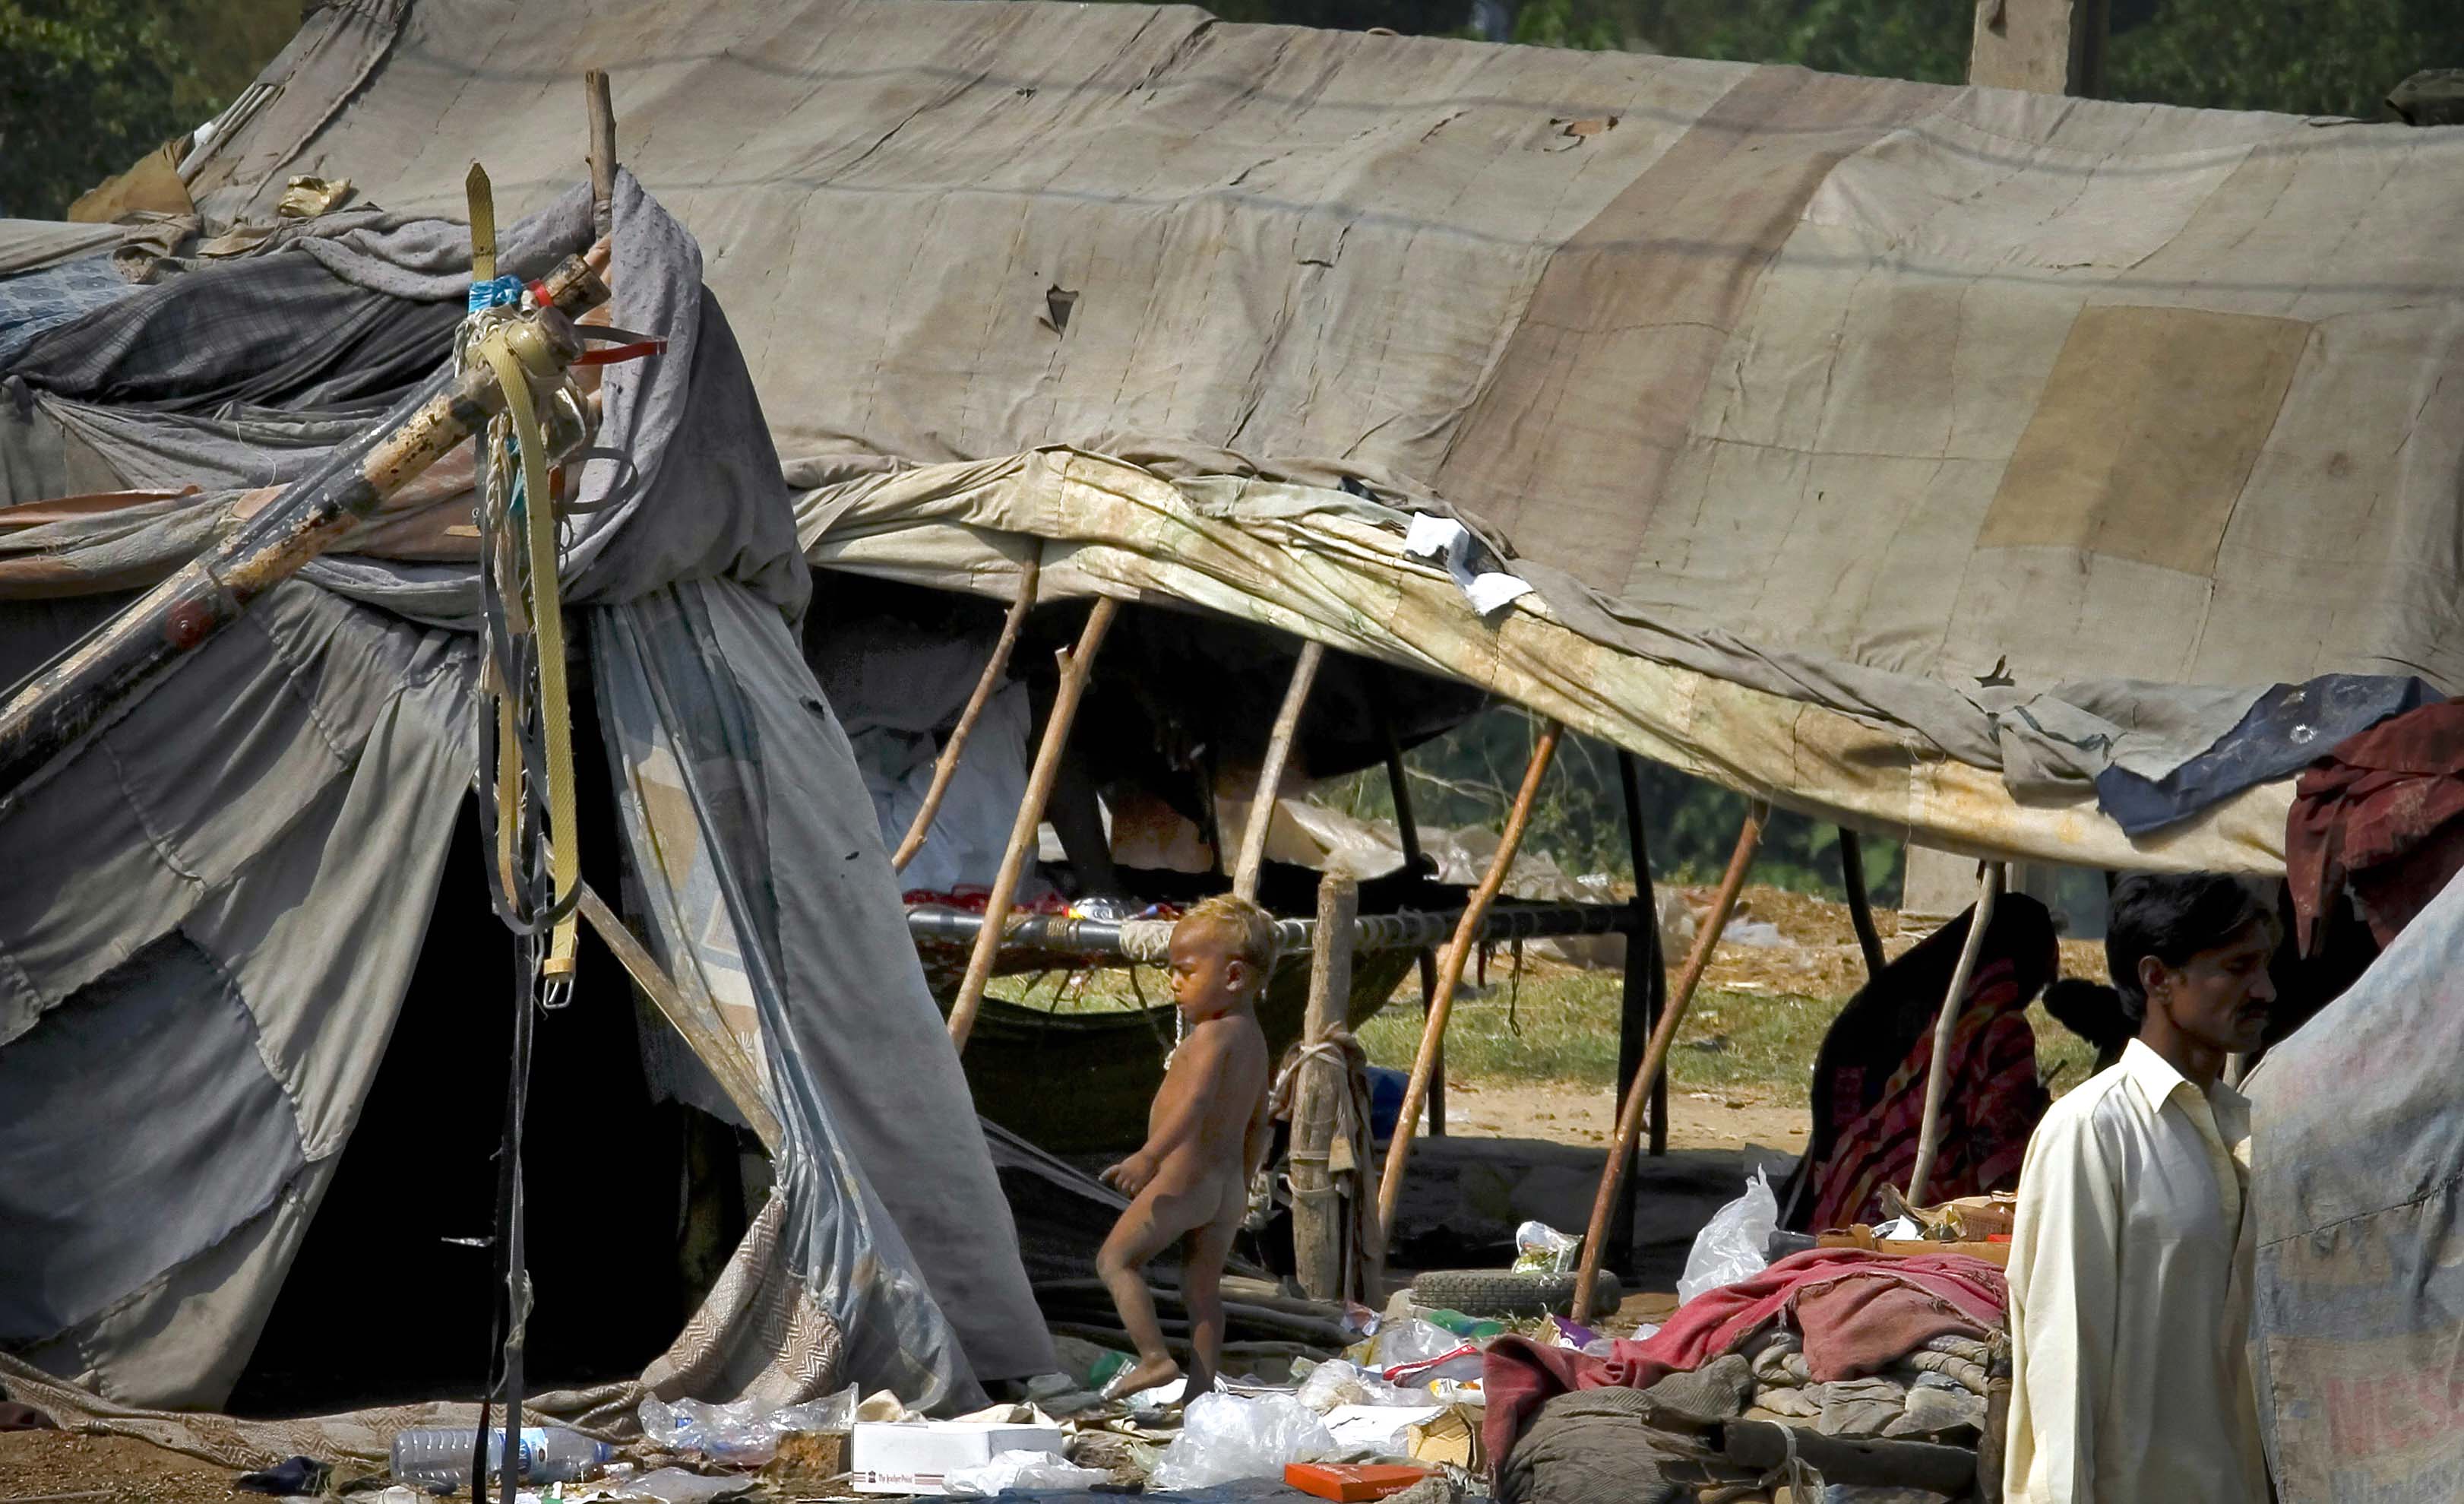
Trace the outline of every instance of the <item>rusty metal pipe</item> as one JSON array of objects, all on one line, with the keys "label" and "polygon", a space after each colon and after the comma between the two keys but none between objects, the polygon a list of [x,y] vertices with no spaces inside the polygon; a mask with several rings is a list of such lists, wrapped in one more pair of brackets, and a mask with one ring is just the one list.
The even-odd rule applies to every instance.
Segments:
[{"label": "rusty metal pipe", "polygon": [[[23,793],[33,776],[65,748],[125,713],[163,673],[239,618],[253,601],[331,547],[400,489],[483,427],[505,404],[495,374],[483,365],[432,378],[364,434],[341,448],[204,555],[191,561],[11,690],[0,707],[0,806]],[[543,282],[549,306],[529,317],[539,335],[524,361],[544,377],[563,370],[583,350],[569,318],[605,301],[609,290],[583,258],[570,257]]]}]

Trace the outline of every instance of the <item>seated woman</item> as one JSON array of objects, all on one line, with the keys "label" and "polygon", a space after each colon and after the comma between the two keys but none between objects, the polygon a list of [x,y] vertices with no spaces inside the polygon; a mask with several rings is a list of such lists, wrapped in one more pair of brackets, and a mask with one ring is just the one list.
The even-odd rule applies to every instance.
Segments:
[{"label": "seated woman", "polygon": [[[1783,1228],[1815,1231],[1881,1220],[1881,1187],[1905,1189],[1914,1165],[1936,1023],[1972,919],[1972,908],[1890,963],[1851,1000],[1830,1029],[1817,1055],[1812,1085],[1813,1127],[1807,1154],[1780,1195]],[[2025,1009],[2057,975],[2058,957],[2052,916],[2040,901],[2013,893],[1999,897],[1953,1028],[1940,1147],[1925,1196],[1928,1203],[2015,1188],[2029,1136],[2049,1103]]]}]

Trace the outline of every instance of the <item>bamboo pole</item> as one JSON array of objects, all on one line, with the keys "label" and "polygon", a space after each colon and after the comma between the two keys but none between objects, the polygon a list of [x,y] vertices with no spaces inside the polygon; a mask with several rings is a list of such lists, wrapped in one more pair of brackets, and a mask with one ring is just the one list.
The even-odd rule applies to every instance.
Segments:
[{"label": "bamboo pole", "polygon": [[[1342,1221],[1331,1171],[1331,1152],[1338,1097],[1344,1089],[1343,1071],[1335,1061],[1309,1051],[1298,1060],[1291,1107],[1292,1133],[1287,1170],[1292,1195],[1295,1272],[1305,1294],[1316,1300],[1339,1300],[1345,1295],[1341,1243]],[[1346,1019],[1352,981],[1353,922],[1358,909],[1358,884],[1349,874],[1329,873],[1320,880],[1304,1036],[1305,1047],[1320,1047]]]},{"label": "bamboo pole", "polygon": [[1947,1060],[1957,1020],[2001,891],[2005,868],[1999,862],[1986,862],[1980,876],[1978,897],[1971,914],[1970,924],[1936,1024],[1928,1067],[1917,1154],[1907,1192],[1907,1203],[1911,1207],[1920,1205],[1940,1147],[1940,1116],[1948,1082]]},{"label": "bamboo pole", "polygon": [[1118,603],[1109,596],[1097,599],[1074,648],[1060,652],[1061,680],[1030,774],[1029,784],[987,903],[983,924],[978,936],[947,1025],[955,1048],[963,1052],[1004,936],[1005,924],[1023,868],[1034,847],[1067,741],[1103,638],[1117,613]]},{"label": "bamboo pole", "polygon": [[1040,546],[1038,555],[1027,560],[1021,573],[1017,597],[1008,608],[999,639],[937,761],[933,779],[919,809],[891,861],[894,872],[903,872],[922,847],[952,781],[973,729],[1001,682],[1027,615],[1035,604],[1040,576]]},{"label": "bamboo pole", "polygon": [[594,68],[584,73],[585,107],[589,124],[589,146],[588,161],[593,191],[594,234],[603,238],[612,232],[612,199],[617,160],[614,119],[607,73]]},{"label": "bamboo pole", "polygon": [[1847,902],[1869,983],[1878,975],[1886,962],[1873,913],[1862,858],[1860,839],[1857,831],[1841,826],[1838,829],[1839,852]]},{"label": "bamboo pole", "polygon": [[[506,402],[493,365],[475,361],[468,370],[440,372],[356,439],[343,445],[208,552],[189,562],[11,690],[0,707],[0,807],[18,794],[31,776],[77,739],[124,714],[172,663],[198,649],[247,611],[253,601],[334,545],[394,494],[485,426]],[[609,296],[595,270],[582,258],[569,258],[545,280],[548,306],[523,321],[516,347],[528,373],[540,382],[555,381],[583,348],[568,321]]]},{"label": "bamboo pole", "polygon": [[1254,901],[1262,872],[1267,836],[1279,797],[1281,785],[1301,716],[1326,652],[1323,644],[1311,639],[1302,647],[1265,752],[1235,870],[1233,893]]},{"label": "bamboo pole", "polygon": [[1588,1316],[1621,1182],[1640,1132],[1643,1105],[1665,1062],[1667,1053],[1745,884],[1770,815],[1770,804],[1758,800],[1749,807],[1727,868],[1704,925],[1698,933],[1666,1008],[1661,1014],[1633,1082],[1627,1089],[1582,1248],[1573,1309],[1578,1321]]},{"label": "bamboo pole", "polygon": [[1563,729],[1555,720],[1545,720],[1494,856],[1479,887],[1471,895],[1452,940],[1441,958],[1436,994],[1432,1001],[1397,1127],[1391,1139],[1379,1189],[1379,1226],[1381,1244],[1391,1244],[1396,1211],[1419,1116],[1429,1090],[1439,1050],[1465,964],[1477,943],[1483,919],[1502,887],[1525,834],[1541,782],[1553,757]]}]

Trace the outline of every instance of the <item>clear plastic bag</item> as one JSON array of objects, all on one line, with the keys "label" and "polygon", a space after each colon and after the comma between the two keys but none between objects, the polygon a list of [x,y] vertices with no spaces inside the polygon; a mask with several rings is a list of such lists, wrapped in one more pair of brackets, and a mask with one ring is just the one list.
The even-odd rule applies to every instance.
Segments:
[{"label": "clear plastic bag", "polygon": [[1150,1480],[1151,1490],[1165,1491],[1204,1488],[1251,1477],[1280,1477],[1287,1464],[1323,1459],[1336,1451],[1336,1441],[1320,1417],[1293,1397],[1275,1395],[1253,1399],[1216,1392],[1199,1396],[1186,1406],[1181,1433],[1164,1452]]},{"label": "clear plastic bag", "polygon": [[1563,1233],[1538,1221],[1526,1221],[1515,1233],[1516,1256],[1511,1267],[1517,1272],[1566,1272],[1575,1268],[1582,1241],[1580,1236]]},{"label": "clear plastic bag", "polygon": [[982,1465],[954,1470],[944,1474],[943,1487],[948,1495],[958,1497],[993,1497],[1011,1490],[1086,1491],[1108,1482],[1111,1476],[1101,1470],[1078,1466],[1052,1452],[1015,1450],[999,1453]]},{"label": "clear plastic bag", "polygon": [[1757,1169],[1742,1196],[1723,1206],[1698,1234],[1676,1290],[1682,1305],[1707,1292],[1749,1277],[1768,1266],[1765,1250],[1779,1215],[1775,1197],[1765,1171]]},{"label": "clear plastic bag", "polygon": [[789,1434],[847,1428],[853,1424],[859,1393],[852,1385],[834,1395],[798,1404],[769,1408],[751,1399],[718,1405],[684,1398],[670,1404],[653,1397],[643,1400],[637,1412],[647,1441],[665,1450],[695,1453],[728,1465],[758,1467],[775,1458],[780,1437]]},{"label": "clear plastic bag", "polygon": [[1367,1372],[1343,1360],[1334,1360],[1316,1365],[1303,1382],[1295,1398],[1313,1412],[1323,1414],[1344,1405],[1405,1406],[1427,1404],[1425,1394],[1400,1389],[1374,1372]]}]

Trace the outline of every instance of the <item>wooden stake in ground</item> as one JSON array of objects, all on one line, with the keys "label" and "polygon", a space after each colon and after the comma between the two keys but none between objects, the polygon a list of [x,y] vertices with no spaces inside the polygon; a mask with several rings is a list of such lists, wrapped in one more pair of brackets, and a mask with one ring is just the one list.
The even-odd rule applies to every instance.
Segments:
[{"label": "wooden stake in ground", "polygon": [[1106,596],[1095,602],[1075,647],[1059,652],[1061,671],[1059,686],[1030,774],[1029,785],[988,899],[985,916],[948,1022],[954,1048],[963,1051],[995,964],[1021,875],[1033,851],[1068,735],[1102,639],[1117,613],[1117,601]]},{"label": "wooden stake in ground", "polygon": [[1771,813],[1768,802],[1756,801],[1749,807],[1729,863],[1670,998],[1653,1031],[1640,1065],[1625,1095],[1582,1249],[1573,1310],[1576,1320],[1587,1318],[1621,1183],[1640,1131],[1644,1101],[1664,1066],[1673,1036],[1683,1020],[1743,888]]},{"label": "wooden stake in ground", "polygon": [[1379,1189],[1379,1227],[1382,1245],[1391,1246],[1396,1210],[1419,1113],[1427,1095],[1455,994],[1485,918],[1511,867],[1529,822],[1541,782],[1552,759],[1562,729],[1556,721],[1543,721],[1525,777],[1510,810],[1500,844],[1479,887],[1470,895],[1452,940],[1441,958],[1436,994],[1432,1000],[1399,1117],[1390,1143]]},{"label": "wooden stake in ground", "polygon": [[2001,863],[1984,862],[1978,896],[1947,992],[1936,1022],[1928,1068],[1917,1154],[1907,1192],[1908,1205],[1921,1205],[1939,1149],[1941,1111],[1948,1081],[1947,1061],[1957,1020],[1996,905],[2005,873]]},{"label": "wooden stake in ground", "polygon": [[1842,826],[1838,830],[1838,850],[1848,908],[1869,983],[1876,977],[1885,964],[1884,953],[1873,915],[1861,853],[1861,843],[1858,832]]},{"label": "wooden stake in ground", "polygon": [[902,872],[923,846],[956,771],[972,730],[991,699],[1005,679],[1007,666],[1025,619],[1035,603],[1040,576],[1040,556],[1028,559],[1022,571],[1016,598],[1008,609],[997,644],[936,762],[934,777],[919,809],[891,859],[893,870]]},{"label": "wooden stake in ground", "polygon": [[594,236],[605,237],[612,232],[612,196],[617,161],[614,119],[607,74],[604,70],[586,70],[584,77],[585,107],[589,124],[588,162],[593,190]]},{"label": "wooden stake in ground", "polygon": [[[1619,748],[1618,764],[1631,866],[1636,875],[1633,928],[1626,937],[1621,984],[1617,1086],[1620,1100],[1638,1074],[1647,1042],[1666,1000],[1666,979],[1642,812],[1639,768],[1634,754]],[[1635,1167],[1630,1165],[1615,1209],[1609,1258],[1620,1269],[1631,1268],[1633,1213],[1636,1195]],[[1666,1153],[1667,1121],[1666,1078],[1663,1073],[1649,1098],[1648,1152],[1656,1157]]]},{"label": "wooden stake in ground", "polygon": [[1325,1041],[1345,1021],[1351,988],[1354,923],[1358,907],[1358,882],[1346,873],[1329,873],[1320,881],[1304,1037],[1306,1051],[1297,1064],[1291,1109],[1292,1134],[1287,1167],[1292,1196],[1295,1272],[1304,1292],[1313,1299],[1331,1301],[1344,1298],[1340,1203],[1331,1181],[1331,1151],[1338,1098],[1345,1088],[1342,1065]]},{"label": "wooden stake in ground", "polygon": [[1260,771],[1235,870],[1233,892],[1243,898],[1255,899],[1263,867],[1267,835],[1279,797],[1282,781],[1303,710],[1326,652],[1323,644],[1312,640],[1303,645],[1271,733]]}]

